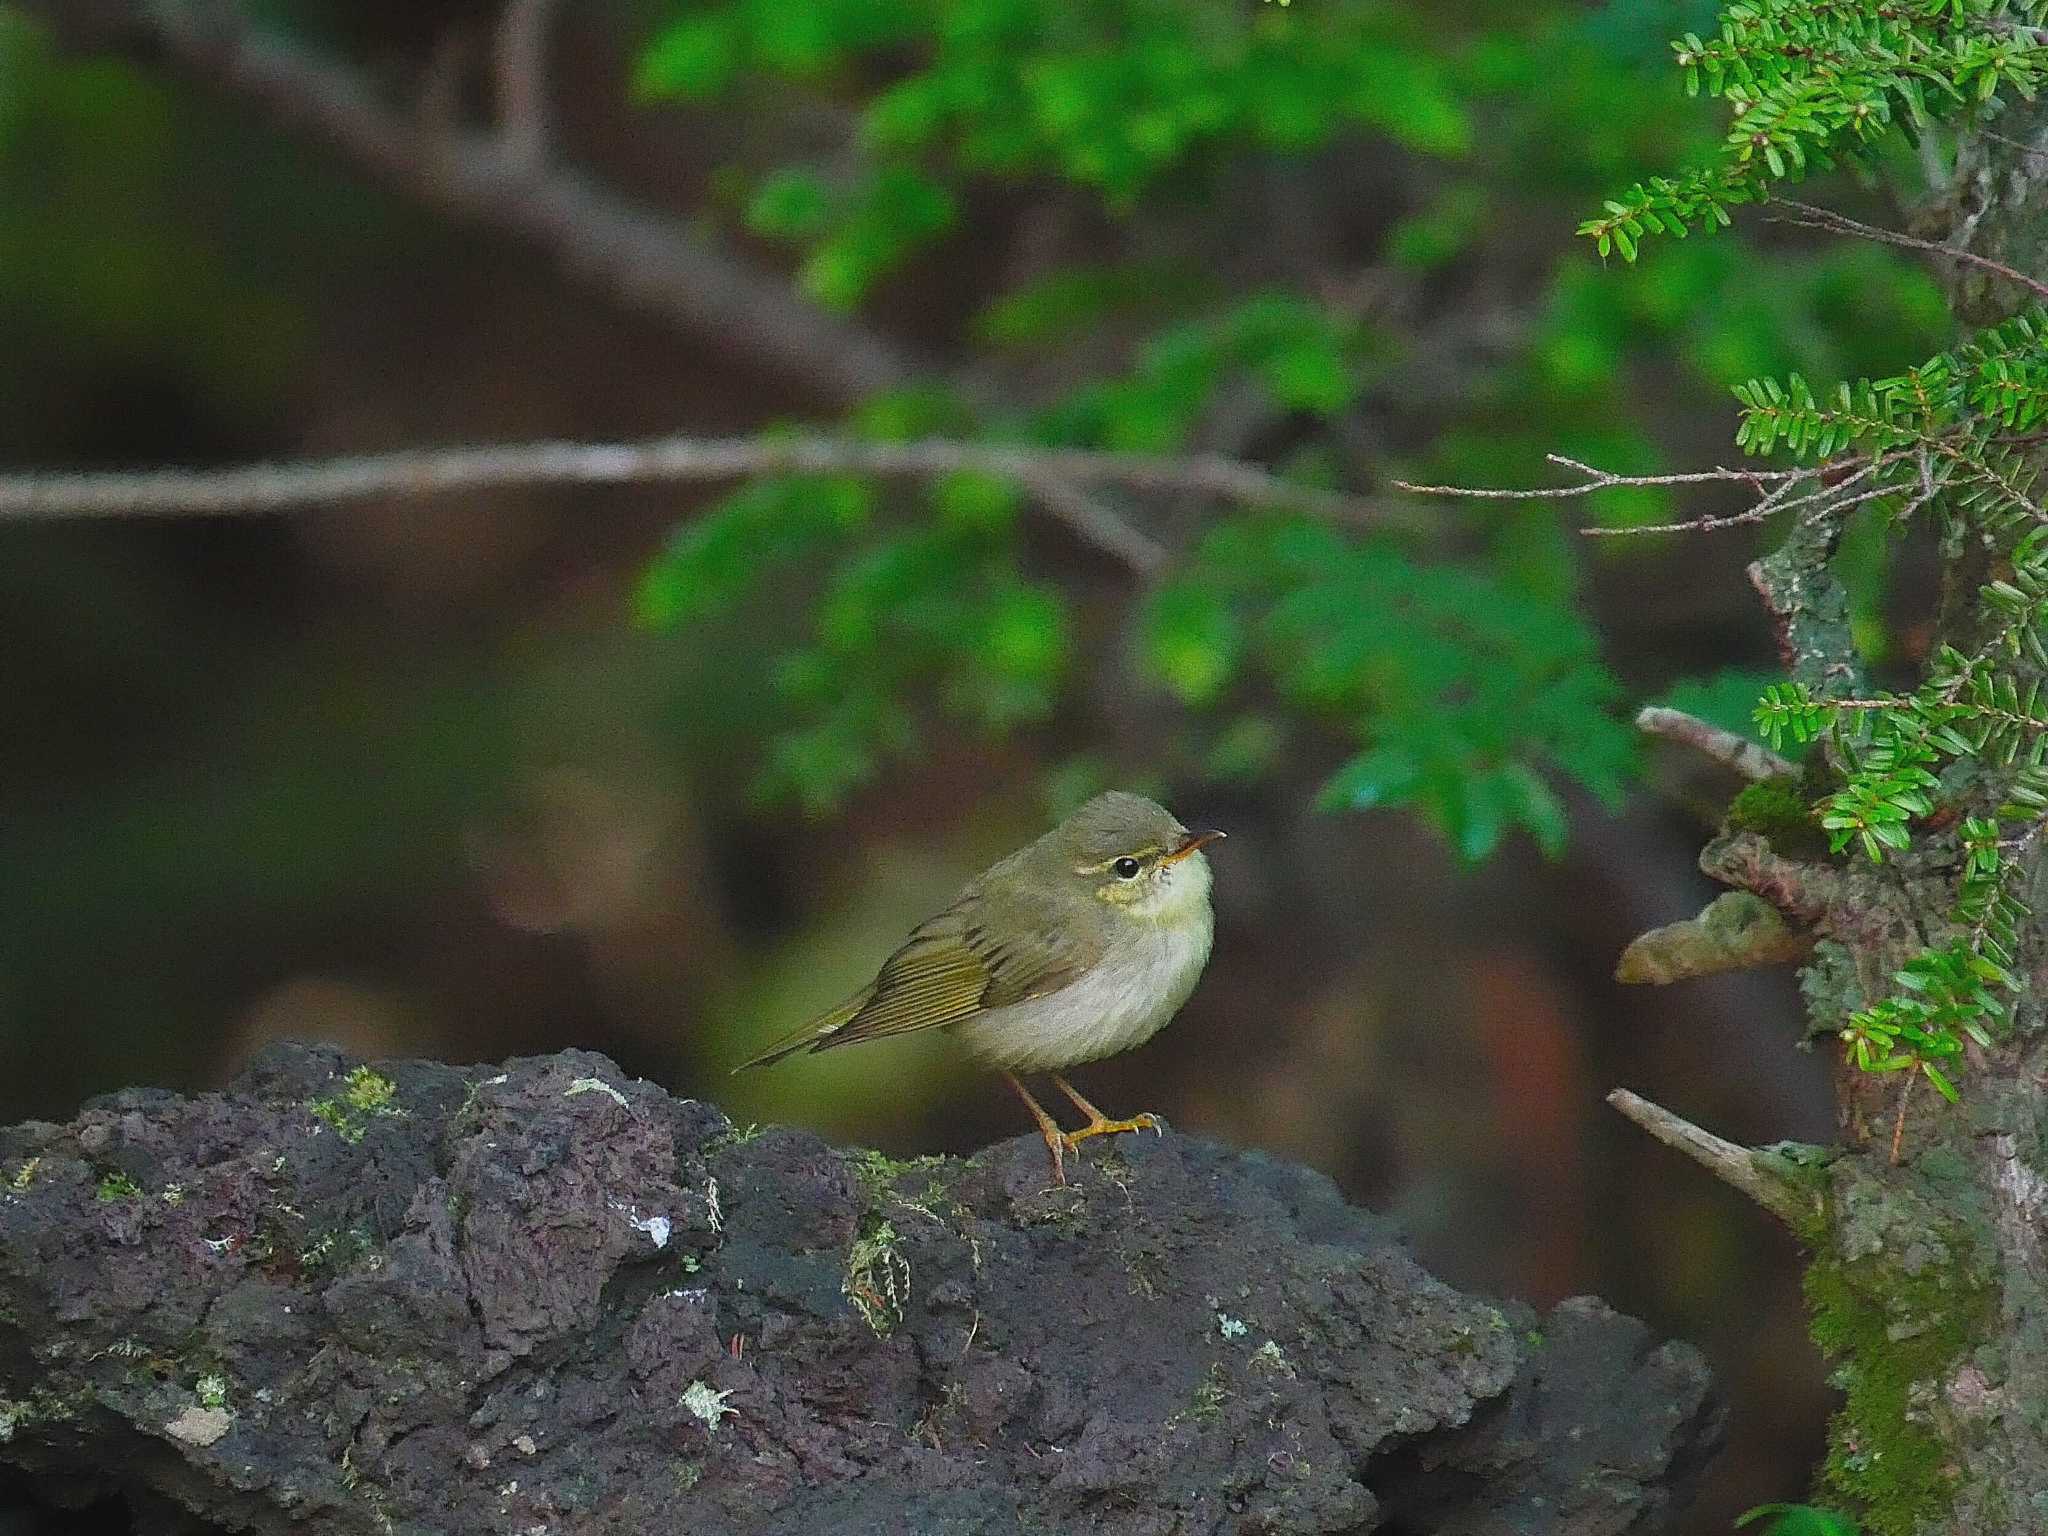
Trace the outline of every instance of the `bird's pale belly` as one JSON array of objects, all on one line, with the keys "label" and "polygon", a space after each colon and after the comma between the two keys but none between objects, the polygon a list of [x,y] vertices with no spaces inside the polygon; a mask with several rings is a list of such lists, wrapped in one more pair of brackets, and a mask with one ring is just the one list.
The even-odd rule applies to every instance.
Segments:
[{"label": "bird's pale belly", "polygon": [[980,1015],[956,1028],[967,1048],[987,1063],[1006,1070],[1057,1071],[1136,1047],[1168,1023],[1193,991],[1210,952],[1213,931],[1207,922],[1158,929],[1129,941],[1075,982],[1061,990]]}]

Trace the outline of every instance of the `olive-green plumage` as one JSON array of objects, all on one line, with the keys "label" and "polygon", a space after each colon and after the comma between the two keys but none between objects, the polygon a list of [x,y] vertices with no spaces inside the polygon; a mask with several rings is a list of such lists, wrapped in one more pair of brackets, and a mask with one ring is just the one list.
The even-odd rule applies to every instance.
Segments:
[{"label": "olive-green plumage", "polygon": [[1210,942],[1209,873],[1200,847],[1221,834],[1192,834],[1164,808],[1138,795],[1112,791],[1094,798],[1049,832],[970,881],[947,908],[918,927],[861,991],[742,1065],[764,1065],[804,1049],[815,1051],[928,1028],[949,1028],[995,1065],[1056,1069],[1133,1045],[1165,1023],[1186,996],[1206,959]]}]

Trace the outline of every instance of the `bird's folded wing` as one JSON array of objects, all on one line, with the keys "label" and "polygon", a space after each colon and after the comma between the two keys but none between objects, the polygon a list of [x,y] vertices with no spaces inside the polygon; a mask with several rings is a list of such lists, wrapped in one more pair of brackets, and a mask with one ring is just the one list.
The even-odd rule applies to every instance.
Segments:
[{"label": "bird's folded wing", "polygon": [[1000,939],[983,926],[980,904],[971,895],[923,925],[885,962],[866,1000],[843,1024],[819,1031],[813,1050],[962,1022],[980,1013],[1059,990],[1083,974],[1100,958],[1100,945],[1048,901],[1040,912],[1011,895],[1006,900]]},{"label": "bird's folded wing", "polygon": [[872,988],[866,988],[825,1014],[811,1018],[798,1028],[781,1037],[763,1050],[734,1067],[733,1072],[769,1065],[797,1052],[816,1047],[820,1039],[841,1029],[857,1015],[872,995]]}]

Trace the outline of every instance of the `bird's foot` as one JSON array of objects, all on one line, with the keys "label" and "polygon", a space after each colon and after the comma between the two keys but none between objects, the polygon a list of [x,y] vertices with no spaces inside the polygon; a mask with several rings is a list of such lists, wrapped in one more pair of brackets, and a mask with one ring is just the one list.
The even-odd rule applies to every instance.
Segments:
[{"label": "bird's foot", "polygon": [[1054,1186],[1065,1187],[1068,1182],[1064,1169],[1064,1153],[1069,1142],[1066,1133],[1055,1131],[1044,1133],[1044,1139],[1048,1150]]},{"label": "bird's foot", "polygon": [[1092,1137],[1149,1130],[1162,1135],[1164,1123],[1159,1116],[1149,1113],[1141,1113],[1126,1119],[1111,1120],[1098,1114],[1092,1117],[1089,1123],[1074,1131],[1063,1134],[1062,1138],[1068,1150],[1078,1154],[1080,1142]]}]

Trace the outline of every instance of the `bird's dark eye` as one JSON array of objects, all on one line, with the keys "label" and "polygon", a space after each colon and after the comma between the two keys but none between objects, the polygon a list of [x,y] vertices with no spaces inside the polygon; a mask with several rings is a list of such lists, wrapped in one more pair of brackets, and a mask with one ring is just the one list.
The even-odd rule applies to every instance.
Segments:
[{"label": "bird's dark eye", "polygon": [[1112,867],[1118,878],[1128,880],[1136,878],[1140,872],[1141,866],[1138,859],[1127,856],[1116,860]]}]

